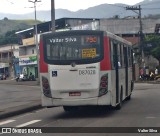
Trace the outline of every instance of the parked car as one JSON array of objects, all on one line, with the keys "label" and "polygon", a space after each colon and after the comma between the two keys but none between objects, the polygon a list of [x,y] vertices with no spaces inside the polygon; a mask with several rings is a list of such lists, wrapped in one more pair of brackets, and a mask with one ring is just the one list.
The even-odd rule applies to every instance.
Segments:
[{"label": "parked car", "polygon": [[6,80],[6,78],[5,74],[1,73],[0,74],[0,80]]}]

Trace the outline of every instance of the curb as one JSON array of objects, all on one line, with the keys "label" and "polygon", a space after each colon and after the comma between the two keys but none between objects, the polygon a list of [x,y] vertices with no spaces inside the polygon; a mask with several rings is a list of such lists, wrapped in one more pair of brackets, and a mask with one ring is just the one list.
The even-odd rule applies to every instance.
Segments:
[{"label": "curb", "polygon": [[135,83],[142,83],[155,84],[160,84],[160,81],[135,81]]},{"label": "curb", "polygon": [[[33,103],[27,104],[26,105],[22,105],[17,107],[13,107],[8,109],[4,109],[4,112],[3,111],[0,111],[0,119],[10,118],[9,117],[17,116],[17,115],[23,114],[23,113],[31,112],[32,111],[44,108],[41,106],[40,102],[36,102],[34,104]],[[2,114],[1,112],[3,112]]]},{"label": "curb", "polygon": [[40,86],[40,84],[36,81],[28,81],[30,82],[26,81],[18,82],[10,80],[6,80],[4,81],[0,81],[0,84],[5,84],[16,85],[20,85],[33,86]]}]

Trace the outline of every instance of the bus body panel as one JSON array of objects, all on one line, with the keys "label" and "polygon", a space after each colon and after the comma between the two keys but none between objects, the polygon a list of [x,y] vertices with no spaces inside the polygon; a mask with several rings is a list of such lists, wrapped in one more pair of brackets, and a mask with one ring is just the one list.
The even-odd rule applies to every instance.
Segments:
[{"label": "bus body panel", "polygon": [[63,65],[60,66],[56,65],[49,65],[49,76],[50,84],[52,95],[55,98],[69,98],[71,99],[76,97],[79,98],[85,98],[94,97],[98,96],[99,84],[99,63],[92,63],[94,64],[77,65],[74,67],[73,68],[70,64],[69,66]]}]

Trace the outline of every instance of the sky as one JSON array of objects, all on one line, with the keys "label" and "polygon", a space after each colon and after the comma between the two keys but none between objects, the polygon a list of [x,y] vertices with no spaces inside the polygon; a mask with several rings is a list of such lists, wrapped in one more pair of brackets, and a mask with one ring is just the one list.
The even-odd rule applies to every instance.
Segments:
[{"label": "sky", "polygon": [[[131,5],[133,5],[142,1],[144,0],[55,0],[55,9],[60,9],[58,8],[67,9],[71,11],[77,11],[81,9],[87,9],[87,8],[102,4],[110,4],[121,3]],[[22,14],[32,12],[34,11],[34,7],[33,9],[34,4],[32,2],[28,2],[29,0],[4,0],[0,0],[1,4],[0,5],[0,13],[5,13]],[[37,0],[42,2],[37,2],[36,6],[37,10],[50,10],[51,8],[51,0]],[[36,0],[31,0],[29,1],[34,1]]]}]

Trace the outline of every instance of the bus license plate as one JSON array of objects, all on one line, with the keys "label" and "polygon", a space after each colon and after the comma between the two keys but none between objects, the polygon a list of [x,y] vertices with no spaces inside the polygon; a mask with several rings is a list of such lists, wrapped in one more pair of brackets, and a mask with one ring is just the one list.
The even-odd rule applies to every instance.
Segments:
[{"label": "bus license plate", "polygon": [[81,92],[69,92],[69,96],[81,96]]}]

